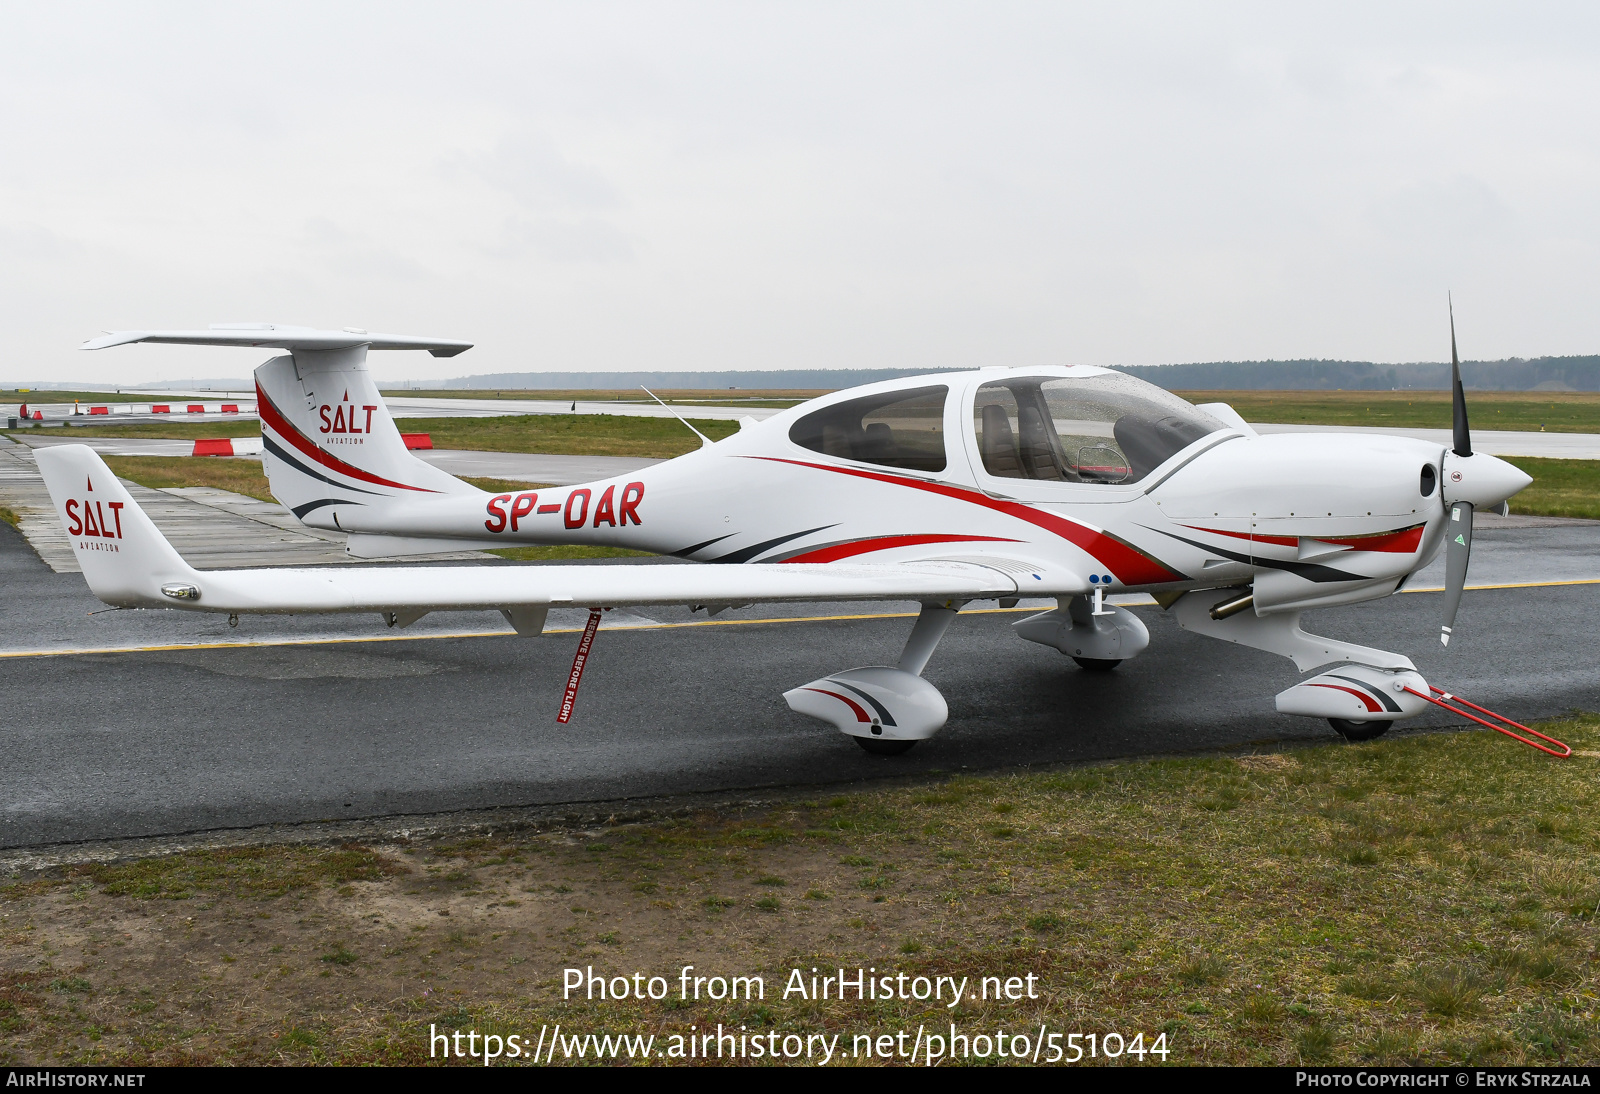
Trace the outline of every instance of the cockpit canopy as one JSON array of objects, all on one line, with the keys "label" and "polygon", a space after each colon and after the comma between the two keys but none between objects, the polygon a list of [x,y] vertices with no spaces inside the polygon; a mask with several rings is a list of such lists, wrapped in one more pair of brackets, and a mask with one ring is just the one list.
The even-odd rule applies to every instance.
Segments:
[{"label": "cockpit canopy", "polygon": [[[1113,484],[1137,482],[1192,442],[1226,427],[1221,422],[1158,387],[1110,370],[1078,369],[1075,375],[1004,375],[978,386],[972,410],[976,444],[983,468],[990,476],[1072,483]],[[944,425],[949,386],[940,384],[887,390],[840,401],[805,414],[793,423],[789,433],[792,443],[826,456],[934,474],[945,471],[948,460]]]},{"label": "cockpit canopy", "polygon": [[1049,481],[1113,484],[1137,482],[1192,442],[1226,427],[1220,422],[1169,392],[1120,373],[1108,371],[1078,377],[1020,376],[994,380],[979,387],[974,404],[974,428],[984,469],[992,476]]}]

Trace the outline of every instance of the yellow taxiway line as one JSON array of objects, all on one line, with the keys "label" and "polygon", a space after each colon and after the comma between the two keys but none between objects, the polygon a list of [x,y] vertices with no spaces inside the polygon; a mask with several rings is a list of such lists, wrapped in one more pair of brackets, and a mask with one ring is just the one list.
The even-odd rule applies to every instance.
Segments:
[{"label": "yellow taxiway line", "polygon": [[[514,637],[512,631],[471,631],[467,632],[439,632],[401,635],[340,636],[270,639],[252,641],[179,643],[159,645],[88,647],[0,651],[0,660],[7,659],[114,653],[158,652],[182,650],[245,648]],[[915,612],[893,612],[747,619],[707,620],[629,624],[612,627],[613,631],[653,630],[797,623],[915,618]],[[1589,579],[1472,585],[1466,586],[1467,591],[1588,585],[1600,584],[1598,579]],[[1038,606],[964,610],[965,615],[1039,612]],[[1111,602],[1128,606],[1155,605],[1154,599],[1142,594],[1114,596]],[[1442,587],[1404,588],[1403,594],[1444,592]],[[544,634],[580,633],[581,627],[546,628]]]}]

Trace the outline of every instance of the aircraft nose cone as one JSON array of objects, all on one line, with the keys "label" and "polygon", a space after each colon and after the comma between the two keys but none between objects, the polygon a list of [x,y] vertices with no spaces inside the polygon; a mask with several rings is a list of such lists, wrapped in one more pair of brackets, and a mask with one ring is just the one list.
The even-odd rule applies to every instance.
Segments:
[{"label": "aircraft nose cone", "polygon": [[1531,477],[1505,460],[1483,453],[1476,453],[1468,457],[1462,457],[1447,451],[1443,463],[1444,478],[1442,496],[1446,502],[1469,502],[1480,509],[1497,505],[1531,484]]}]

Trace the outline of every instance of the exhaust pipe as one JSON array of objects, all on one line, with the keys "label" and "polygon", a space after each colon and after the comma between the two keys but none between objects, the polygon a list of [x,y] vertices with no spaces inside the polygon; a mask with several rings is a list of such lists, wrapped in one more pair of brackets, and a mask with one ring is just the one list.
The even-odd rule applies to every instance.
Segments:
[{"label": "exhaust pipe", "polygon": [[1210,609],[1209,614],[1212,619],[1220,621],[1239,613],[1253,606],[1253,590],[1247,590],[1241,594],[1219,602]]}]

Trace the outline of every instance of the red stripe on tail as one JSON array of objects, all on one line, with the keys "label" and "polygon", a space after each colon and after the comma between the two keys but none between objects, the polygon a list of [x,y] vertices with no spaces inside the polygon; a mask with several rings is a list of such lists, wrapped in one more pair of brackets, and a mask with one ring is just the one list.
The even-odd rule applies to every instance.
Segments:
[{"label": "red stripe on tail", "polygon": [[372,484],[419,492],[439,492],[426,488],[418,487],[392,481],[372,474],[347,463],[327,453],[297,429],[272,402],[257,384],[259,415],[263,423],[269,426],[300,452],[326,467],[352,478]]}]

